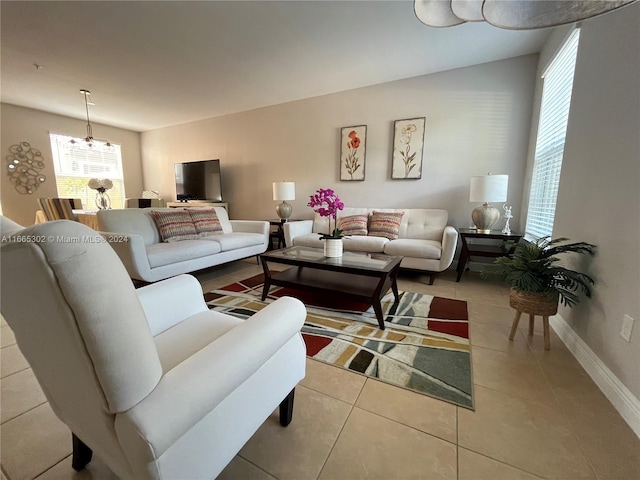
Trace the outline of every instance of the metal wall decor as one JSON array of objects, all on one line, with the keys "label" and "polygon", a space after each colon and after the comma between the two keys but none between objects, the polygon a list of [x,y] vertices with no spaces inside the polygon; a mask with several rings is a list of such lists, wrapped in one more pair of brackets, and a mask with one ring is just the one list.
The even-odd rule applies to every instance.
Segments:
[{"label": "metal wall decor", "polygon": [[401,120],[396,120],[394,126],[394,135],[392,159],[392,179],[420,179],[422,170],[423,147],[425,131],[425,117]]},{"label": "metal wall decor", "polygon": [[15,185],[15,189],[21,194],[33,194],[46,179],[46,176],[39,172],[45,167],[44,159],[39,149],[33,148],[28,142],[24,141],[18,144],[12,145],[9,149],[10,153],[6,158],[8,163],[7,168],[10,182]]}]

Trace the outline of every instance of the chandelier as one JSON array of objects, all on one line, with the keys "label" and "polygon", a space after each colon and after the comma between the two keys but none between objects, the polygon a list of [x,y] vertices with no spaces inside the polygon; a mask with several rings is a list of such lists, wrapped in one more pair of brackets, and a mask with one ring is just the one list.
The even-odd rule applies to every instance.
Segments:
[{"label": "chandelier", "polygon": [[485,21],[498,28],[517,30],[525,30],[552,27],[576,22],[599,15],[635,2],[636,0],[414,0],[414,11],[418,19],[427,26],[438,27],[448,27],[457,25],[467,22]]},{"label": "chandelier", "polygon": [[93,138],[92,127],[89,116],[89,104],[94,105],[90,98],[91,92],[85,89],[81,89],[80,92],[84,98],[85,108],[87,120],[86,131],[87,132],[83,142],[79,142],[75,139],[71,139],[69,142],[72,149],[80,148],[89,149],[99,149],[108,152],[113,152],[115,149],[113,145],[107,140],[98,140]]}]

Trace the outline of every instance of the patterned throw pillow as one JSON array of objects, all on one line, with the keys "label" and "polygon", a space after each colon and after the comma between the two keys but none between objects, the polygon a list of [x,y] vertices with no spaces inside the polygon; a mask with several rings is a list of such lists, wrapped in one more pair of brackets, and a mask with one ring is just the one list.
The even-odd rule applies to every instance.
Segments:
[{"label": "patterned throw pillow", "polygon": [[192,218],[188,211],[184,210],[173,210],[169,211],[163,210],[154,210],[149,213],[156,224],[163,242],[174,242],[182,240],[197,239],[198,237]]},{"label": "patterned throw pillow", "polygon": [[199,237],[204,237],[224,232],[218,218],[215,209],[211,208],[199,209],[194,208],[189,210],[192,219],[197,233]]},{"label": "patterned throw pillow", "polygon": [[374,211],[372,217],[369,228],[368,236],[375,236],[388,238],[390,240],[397,239],[399,235],[400,225],[403,214],[403,212],[382,212]]},{"label": "patterned throw pillow", "polygon": [[366,236],[368,232],[367,233],[367,229],[368,215],[354,215],[340,218],[339,223],[339,229],[343,231],[343,235],[350,235],[348,236],[357,235]]}]

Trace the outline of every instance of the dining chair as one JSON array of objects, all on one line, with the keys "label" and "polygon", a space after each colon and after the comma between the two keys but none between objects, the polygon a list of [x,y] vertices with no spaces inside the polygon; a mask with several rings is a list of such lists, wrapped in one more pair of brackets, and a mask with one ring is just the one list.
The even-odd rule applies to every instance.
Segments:
[{"label": "dining chair", "polygon": [[60,219],[77,220],[77,218],[73,212],[73,205],[72,203],[73,199],[67,198],[39,198],[38,202],[47,220],[58,220]]}]

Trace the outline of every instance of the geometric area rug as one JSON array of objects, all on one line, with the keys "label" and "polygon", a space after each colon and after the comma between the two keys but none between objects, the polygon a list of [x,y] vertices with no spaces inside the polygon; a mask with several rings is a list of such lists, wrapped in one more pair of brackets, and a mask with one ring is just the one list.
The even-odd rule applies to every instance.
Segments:
[{"label": "geometric area rug", "polygon": [[365,303],[333,298],[329,295],[272,286],[265,303],[261,301],[263,273],[204,294],[205,300],[210,309],[246,319],[281,296],[295,296],[305,304],[307,315],[302,331],[308,357],[473,410],[473,385],[468,328],[467,302],[422,294],[401,291],[399,304],[394,305],[394,295],[389,291],[381,301],[385,320],[385,330],[380,329],[372,307]]}]

